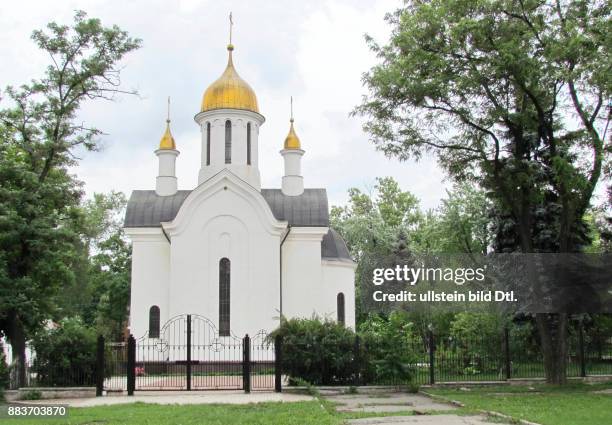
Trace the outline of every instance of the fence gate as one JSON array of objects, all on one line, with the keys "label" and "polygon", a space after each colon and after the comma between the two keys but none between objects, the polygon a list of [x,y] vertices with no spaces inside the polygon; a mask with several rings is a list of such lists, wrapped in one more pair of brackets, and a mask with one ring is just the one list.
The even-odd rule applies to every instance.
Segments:
[{"label": "fence gate", "polygon": [[[221,336],[212,322],[203,316],[192,314],[184,314],[170,319],[160,330],[159,335],[146,334],[137,340],[130,336],[127,344],[110,350],[106,349],[106,378],[103,386],[108,390],[121,386],[131,394],[136,390],[209,390],[273,390],[280,391],[280,369],[276,365],[276,360],[280,361],[280,356],[274,351],[281,346],[273,342],[263,330],[252,338],[247,335],[243,338],[232,335]],[[123,371],[126,375],[124,379],[112,376]]]}]

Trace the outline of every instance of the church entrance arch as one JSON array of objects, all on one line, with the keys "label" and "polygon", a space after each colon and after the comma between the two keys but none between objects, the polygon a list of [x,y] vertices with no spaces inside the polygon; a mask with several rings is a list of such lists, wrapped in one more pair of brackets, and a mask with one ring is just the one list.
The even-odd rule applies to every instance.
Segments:
[{"label": "church entrance arch", "polygon": [[275,344],[263,330],[252,336],[239,337],[230,332],[222,335],[212,321],[205,317],[197,314],[182,314],[169,319],[161,328],[158,335],[151,337],[148,332],[139,339],[131,339],[132,349],[133,376],[128,375],[128,393],[131,379],[133,390],[243,390],[280,390],[280,370],[275,361],[276,357]]}]

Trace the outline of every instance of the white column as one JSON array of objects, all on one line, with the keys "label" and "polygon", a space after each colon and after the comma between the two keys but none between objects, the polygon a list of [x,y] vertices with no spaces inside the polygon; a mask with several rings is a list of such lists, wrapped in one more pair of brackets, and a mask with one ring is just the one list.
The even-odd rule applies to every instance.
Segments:
[{"label": "white column", "polygon": [[167,196],[174,195],[177,191],[176,165],[175,165],[177,156],[179,155],[179,151],[174,149],[159,149],[154,152],[158,156],[159,166],[158,175],[156,179],[156,194],[160,196]]},{"label": "white column", "polygon": [[283,157],[285,169],[285,173],[282,179],[282,193],[289,196],[300,196],[304,191],[304,187],[303,178],[301,174],[301,159],[304,154],[304,150],[298,149],[284,149],[280,152]]}]

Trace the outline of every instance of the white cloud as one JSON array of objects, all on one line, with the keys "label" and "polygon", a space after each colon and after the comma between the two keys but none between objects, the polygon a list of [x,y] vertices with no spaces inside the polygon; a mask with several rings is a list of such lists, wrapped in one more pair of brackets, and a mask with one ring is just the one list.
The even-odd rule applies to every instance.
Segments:
[{"label": "white cloud", "polygon": [[226,63],[227,15],[231,9],[234,17],[235,64],[239,73],[256,91],[262,112],[267,120],[260,133],[260,167],[264,187],[279,187],[283,168],[279,151],[288,130],[289,96],[293,94],[295,101],[296,128],[306,152],[303,163],[306,186],[328,188],[331,203],[344,202],[347,188],[371,186],[375,177],[391,175],[399,181],[403,189],[414,192],[426,207],[436,206],[444,193],[443,174],[430,157],[419,163],[399,163],[376,152],[361,129],[360,119],[349,117],[349,113],[359,102],[364,91],[361,85],[361,74],[376,62],[362,36],[367,32],[382,41],[386,38],[389,29],[382,16],[398,6],[400,2],[388,0],[368,1],[229,1],[225,2],[186,0],[175,1],[111,0],[53,2],[24,0],[1,3],[0,12],[0,82],[17,84],[39,75],[48,59],[37,50],[29,38],[30,32],[52,20],[69,23],[75,9],[81,8],[108,24],[116,23],[132,35],[143,39],[143,47],[125,60],[122,77],[125,86],[138,88],[141,97],[124,97],[113,103],[88,104],[83,108],[82,119],[105,131],[103,152],[87,153],[76,171],[89,193],[114,189],[125,191],[154,187],[157,162],[153,152],[163,132],[166,96],[172,96],[172,129],[181,154],[177,162],[180,189],[196,185],[200,153],[200,133],[193,120],[205,88],[220,75]]}]

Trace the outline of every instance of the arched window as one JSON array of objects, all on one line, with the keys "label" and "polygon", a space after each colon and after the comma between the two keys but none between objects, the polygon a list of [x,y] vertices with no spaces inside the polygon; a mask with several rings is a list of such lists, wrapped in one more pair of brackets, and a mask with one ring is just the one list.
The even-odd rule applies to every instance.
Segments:
[{"label": "arched window", "polygon": [[251,124],[250,121],[247,125],[247,165],[251,165]]},{"label": "arched window", "polygon": [[232,133],[231,122],[232,121],[228,120],[225,123],[225,163],[230,165],[231,161],[231,145]]},{"label": "arched window", "polygon": [[160,310],[158,306],[155,305],[150,307],[149,314],[149,330],[148,334],[149,338],[159,338],[160,330]]},{"label": "arched window", "polygon": [[220,336],[230,336],[230,260],[227,258],[222,258],[219,263],[219,332]]},{"label": "arched window", "polygon": [[211,140],[210,142],[211,132],[211,124],[207,122],[206,135],[206,165],[210,165],[210,155],[211,149],[210,151],[210,146]]},{"label": "arched window", "polygon": [[344,325],[345,323],[345,298],[343,293],[338,293],[337,298],[337,322],[340,324]]}]

